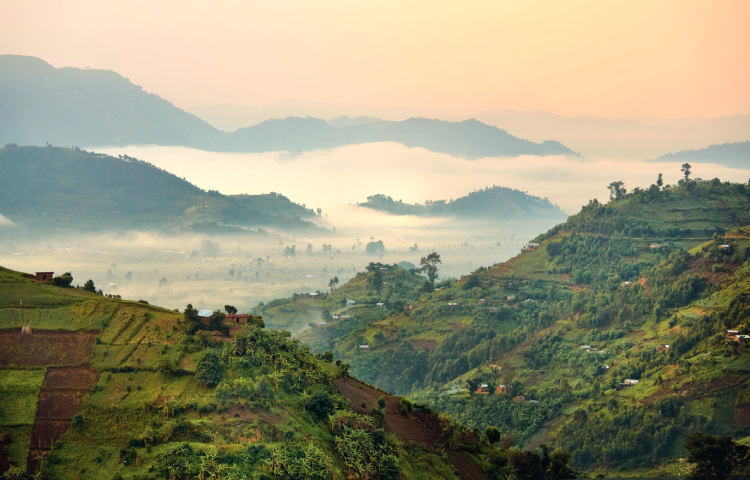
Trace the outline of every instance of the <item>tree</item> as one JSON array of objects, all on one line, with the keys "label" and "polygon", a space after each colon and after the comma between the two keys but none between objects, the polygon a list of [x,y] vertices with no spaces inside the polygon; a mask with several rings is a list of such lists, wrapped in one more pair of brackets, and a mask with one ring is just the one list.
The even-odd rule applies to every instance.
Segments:
[{"label": "tree", "polygon": [[419,273],[426,274],[430,282],[433,283],[438,277],[438,271],[437,264],[442,263],[439,254],[435,252],[431,252],[428,256],[421,258],[420,263],[421,267],[418,269]]},{"label": "tree", "polygon": [[476,378],[471,378],[467,380],[468,390],[469,388],[469,394],[472,395],[475,393],[478,388],[480,384],[480,380]]},{"label": "tree", "polygon": [[380,409],[384,409],[386,406],[386,401],[384,397],[384,396],[381,395],[377,400],[377,403]]},{"label": "tree", "polygon": [[85,291],[94,293],[96,292],[96,288],[94,284],[93,280],[89,279],[90,280],[87,280],[82,288]]},{"label": "tree", "polygon": [[373,241],[369,242],[366,246],[366,254],[373,256],[383,256],[385,252],[384,244],[381,239],[377,241]]},{"label": "tree", "polygon": [[745,467],[750,459],[750,448],[737,444],[733,438],[728,436],[715,436],[697,432],[687,434],[685,446],[689,453],[687,461],[696,464],[691,473],[692,478],[724,478],[733,473],[738,469]]},{"label": "tree", "polygon": [[377,269],[372,273],[368,276],[367,283],[368,287],[373,289],[378,292],[382,289],[383,281],[383,276],[381,270]]},{"label": "tree", "polygon": [[232,315],[237,314],[238,309],[233,306],[229,305],[225,305],[224,308],[226,313]]},{"label": "tree", "polygon": [[658,178],[656,184],[656,185],[661,188],[663,186],[663,182],[662,173],[660,173],[658,174]]},{"label": "tree", "polygon": [[188,334],[193,334],[203,326],[200,317],[197,316],[198,310],[193,308],[192,304],[188,304],[184,311],[184,318],[186,322],[186,330]]},{"label": "tree", "polygon": [[215,259],[219,255],[220,251],[220,245],[211,241],[205,238],[201,243],[201,253],[203,257],[212,257]]},{"label": "tree", "polygon": [[214,387],[220,383],[223,377],[225,368],[218,355],[212,350],[206,351],[196,367],[195,374],[196,380],[200,383],[207,386]]},{"label": "tree", "polygon": [[490,444],[494,444],[498,442],[501,437],[501,433],[499,429],[493,426],[488,426],[485,431],[485,435]]},{"label": "tree", "polygon": [[331,292],[337,288],[339,281],[336,275],[334,278],[330,279],[328,286]]},{"label": "tree", "polygon": [[334,411],[335,407],[333,399],[325,390],[317,390],[310,398],[307,402],[307,410],[309,411],[322,420],[327,418]]},{"label": "tree", "polygon": [[684,163],[681,167],[681,171],[684,175],[684,179],[686,182],[689,181],[689,177],[691,173],[691,165],[688,163]]},{"label": "tree", "polygon": [[57,277],[53,277],[53,284],[59,287],[65,288],[70,287],[73,280],[73,276],[69,271]]},{"label": "tree", "polygon": [[616,200],[624,198],[626,193],[626,189],[624,187],[624,182],[620,181],[613,181],[607,186],[610,191],[610,200]]}]

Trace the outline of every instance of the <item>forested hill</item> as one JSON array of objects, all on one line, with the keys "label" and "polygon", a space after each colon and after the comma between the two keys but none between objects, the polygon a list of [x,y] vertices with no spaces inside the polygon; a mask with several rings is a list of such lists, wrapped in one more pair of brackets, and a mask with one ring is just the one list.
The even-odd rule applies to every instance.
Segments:
[{"label": "forested hill", "polygon": [[0,213],[14,222],[31,228],[94,231],[137,229],[168,231],[183,229],[199,229],[204,232],[219,231],[240,231],[238,227],[269,227],[279,229],[318,228],[306,219],[314,216],[314,212],[299,205],[279,194],[226,196],[216,191],[204,191],[183,179],[143,161],[124,156],[119,158],[80,150],[57,147],[23,147],[10,144],[0,150]]},{"label": "forested hill", "polygon": [[563,219],[567,216],[558,206],[551,203],[549,199],[532,196],[519,190],[498,186],[472,192],[465,196],[449,200],[429,200],[422,204],[411,204],[395,201],[392,197],[381,194],[366,197],[368,202],[357,205],[396,215],[440,216],[460,218],[478,218],[502,220],[507,220],[519,218],[544,218]]},{"label": "forested hill", "polygon": [[87,147],[142,144],[183,146],[213,151],[252,152],[281,151],[306,151],[372,142],[392,142],[468,158],[529,155],[577,155],[555,140],[536,143],[515,137],[503,130],[477,121],[449,122],[419,118],[413,118],[400,122],[363,123],[338,128],[320,119],[291,117],[271,120],[230,133],[216,129],[203,120],[176,107],[168,101],[133,84],[127,79],[112,71],[71,68],[55,68],[38,58],[16,55],[0,55],[0,144],[54,145]]},{"label": "forested hill", "polygon": [[664,155],[655,159],[654,162],[687,162],[710,163],[720,164],[735,168],[747,169],[750,165],[750,141],[727,143],[717,145],[713,145],[699,150],[687,150]]},{"label": "forested hill", "polygon": [[[459,280],[439,278],[433,284],[415,270],[376,264],[316,302],[327,328],[313,328],[298,337],[315,351],[331,350],[361,379],[426,404],[474,429],[494,426],[515,437],[516,444],[533,447],[545,443],[571,451],[573,468],[617,477],[687,475],[685,440],[692,433],[728,434],[742,444],[750,444],[750,346],[750,322],[750,185],[683,180],[678,188],[617,189],[616,199],[606,203],[593,201],[565,222],[536,238],[539,247],[530,247],[506,262],[480,268]],[[283,325],[283,311],[294,311],[293,305],[274,304],[279,310],[273,323]],[[485,383],[489,393],[474,393]]]}]

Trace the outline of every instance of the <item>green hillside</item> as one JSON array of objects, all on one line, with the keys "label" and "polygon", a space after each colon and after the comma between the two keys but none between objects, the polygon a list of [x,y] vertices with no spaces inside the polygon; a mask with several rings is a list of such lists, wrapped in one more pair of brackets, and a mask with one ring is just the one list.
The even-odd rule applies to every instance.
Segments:
[{"label": "green hillside", "polygon": [[249,195],[224,195],[216,191],[205,191],[188,182],[150,164],[127,156],[115,157],[81,150],[56,147],[32,147],[10,144],[0,150],[0,213],[14,222],[32,228],[92,231],[139,229],[169,231],[184,229],[210,233],[224,231],[238,231],[242,228],[263,226],[284,229],[317,227],[304,219],[313,217],[315,213],[279,194]]},{"label": "green hillside", "polygon": [[[371,268],[317,302],[328,326],[307,331],[299,337],[315,351],[330,349],[361,379],[446,413],[469,428],[497,427],[504,433],[514,435],[518,446],[536,447],[545,442],[573,453],[572,467],[590,472],[633,475],[674,475],[686,473],[684,439],[691,431],[730,435],[745,442],[750,436],[750,352],[744,344],[724,337],[730,328],[750,334],[750,226],[750,187],[716,180],[666,189],[636,190],[606,204],[593,201],[565,222],[535,240],[540,244],[503,263],[480,269],[459,280],[431,284],[415,271],[407,272],[397,267]],[[507,390],[487,395],[470,393],[485,382],[493,392],[498,384]],[[283,319],[277,315],[274,323],[283,326]],[[625,379],[639,381],[624,386]]]},{"label": "green hillside", "polygon": [[476,219],[507,220],[521,218],[551,218],[561,220],[567,216],[557,206],[552,204],[548,199],[529,195],[521,191],[504,187],[495,186],[472,192],[465,196],[449,200],[429,200],[422,204],[410,204],[394,200],[389,196],[378,194],[367,197],[367,202],[357,205],[396,215],[409,215],[443,217],[453,217],[461,219]]},{"label": "green hillside", "polygon": [[288,479],[309,480],[364,478],[387,480],[466,479],[506,479],[512,461],[523,478],[574,478],[577,474],[567,467],[568,456],[560,451],[525,452],[491,445],[502,438],[492,428],[485,436],[468,430],[429,409],[369,386],[349,376],[349,365],[334,361],[330,352],[317,356],[286,331],[267,329],[261,317],[251,315],[246,326],[226,325],[224,315],[216,311],[205,325],[189,305],[182,313],[67,286],[64,275],[49,283],[36,283],[31,275],[0,268],[0,475],[7,479],[187,479],[248,480]]}]

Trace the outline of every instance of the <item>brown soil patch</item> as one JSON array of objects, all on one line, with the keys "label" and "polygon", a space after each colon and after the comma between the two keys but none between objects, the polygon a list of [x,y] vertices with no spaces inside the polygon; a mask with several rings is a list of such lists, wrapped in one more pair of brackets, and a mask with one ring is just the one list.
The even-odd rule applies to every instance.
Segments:
[{"label": "brown soil patch", "polygon": [[65,420],[70,421],[77,412],[81,409],[83,402],[83,395],[87,392],[78,390],[41,390],[37,405],[36,421],[43,420]]},{"label": "brown soil patch", "polygon": [[30,448],[42,450],[50,450],[55,441],[59,439],[65,431],[67,431],[70,426],[70,420],[45,420],[37,419],[31,434],[31,439]]},{"label": "brown soil patch", "polygon": [[[376,405],[377,399],[381,396],[385,397],[387,414],[385,420],[385,430],[398,436],[402,441],[431,448],[440,443],[445,443],[448,439],[440,421],[433,416],[420,412],[415,412],[411,417],[401,416],[399,407],[400,397],[391,396],[351,378],[347,377],[334,380],[334,386],[340,390],[342,396],[350,401],[354,410],[361,414],[367,413],[372,406]],[[477,465],[465,453],[447,449],[446,451],[453,466],[457,469],[462,480],[481,480],[487,478],[481,468]],[[365,409],[360,405],[365,402]]]},{"label": "brown soil patch", "polygon": [[739,396],[736,409],[736,420],[738,424],[745,425],[750,425],[750,403],[747,403],[745,397]]},{"label": "brown soil patch", "polygon": [[35,330],[32,335],[21,334],[20,329],[15,330],[0,330],[0,365],[6,365],[20,367],[69,366],[77,366],[90,362],[93,344],[99,331],[90,331],[84,332]]},{"label": "brown soil patch", "polygon": [[418,349],[423,349],[434,350],[437,346],[437,341],[433,340],[417,340],[409,342],[413,348]]},{"label": "brown soil patch", "polygon": [[91,368],[87,367],[48,367],[41,389],[69,389],[90,390],[96,385],[98,378],[97,372]]}]

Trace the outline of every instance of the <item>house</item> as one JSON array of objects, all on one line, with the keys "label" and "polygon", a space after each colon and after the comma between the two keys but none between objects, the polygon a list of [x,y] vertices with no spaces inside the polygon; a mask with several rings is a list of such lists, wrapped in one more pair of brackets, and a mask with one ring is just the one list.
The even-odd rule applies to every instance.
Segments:
[{"label": "house", "polygon": [[458,303],[454,302],[450,302],[446,304],[449,306],[454,307],[458,305]]},{"label": "house", "polygon": [[244,314],[230,314],[226,315],[225,323],[232,324],[246,324],[248,321],[249,316]]},{"label": "house", "polygon": [[408,310],[414,310],[420,306],[417,304],[411,304],[407,306]]},{"label": "house", "polygon": [[508,295],[507,298],[508,301],[512,301],[511,302],[516,300],[516,296],[514,295]]},{"label": "house", "polygon": [[669,349],[669,345],[665,344],[661,344],[663,345],[658,345],[656,348],[657,351],[665,351]]},{"label": "house", "polygon": [[488,384],[481,384],[475,393],[485,394],[489,394],[489,388]]},{"label": "house", "polygon": [[737,330],[727,330],[726,338],[731,338],[736,337],[739,333],[739,331]]},{"label": "house", "polygon": [[36,272],[34,279],[37,282],[45,282],[52,281],[53,277],[53,272]]},{"label": "house", "polygon": [[497,312],[497,308],[496,307],[492,307],[488,310],[492,313],[493,313]]},{"label": "house", "polygon": [[590,346],[588,345],[583,345],[579,347],[582,349],[587,350],[593,347]]},{"label": "house", "polygon": [[737,335],[734,337],[734,341],[738,343],[744,344],[748,342],[750,339],[750,335]]},{"label": "house", "polygon": [[522,403],[526,401],[525,396],[517,396],[513,398],[513,401],[520,403]]},{"label": "house", "polygon": [[341,318],[338,316],[333,316],[332,319],[334,320],[338,320]]},{"label": "house", "polygon": [[628,379],[618,385],[617,390],[622,390],[638,384],[639,382],[638,380]]},{"label": "house", "polygon": [[484,299],[479,299],[478,302],[478,304],[482,305],[482,304],[486,303]]},{"label": "house", "polygon": [[505,385],[498,385],[496,388],[495,393],[498,394],[505,394],[507,391],[507,389]]},{"label": "house", "polygon": [[723,244],[725,245],[720,245],[718,246],[719,250],[731,250],[731,245]]},{"label": "house", "polygon": [[539,248],[539,243],[528,243],[524,248],[524,250],[534,250],[538,248]]},{"label": "house", "polygon": [[661,247],[661,245],[657,243],[651,243],[650,246],[651,249],[656,249]]},{"label": "house", "polygon": [[347,300],[346,303],[348,305],[354,305],[356,302],[353,300]]},{"label": "house", "polygon": [[325,328],[327,327],[327,323],[325,322],[317,322],[316,324],[318,327]]},{"label": "house", "polygon": [[625,383],[632,385],[635,385],[639,383],[639,380],[629,379],[625,379],[624,382]]},{"label": "house", "polygon": [[319,294],[314,292],[313,293],[309,293],[310,296],[313,297],[317,296]]},{"label": "house", "polygon": [[369,352],[370,348],[369,345],[360,345],[359,347],[361,351],[365,352]]},{"label": "house", "polygon": [[341,315],[339,318],[342,320],[346,320],[352,318],[348,315]]},{"label": "house", "polygon": [[587,348],[586,351],[588,353],[597,352],[598,350],[597,348],[591,347],[589,348]]},{"label": "house", "polygon": [[385,303],[380,302],[376,303],[377,308],[378,307],[381,307],[385,305],[383,304]]},{"label": "house", "polygon": [[204,324],[208,325],[209,321],[209,319],[213,313],[211,310],[202,309],[198,311],[197,315]]},{"label": "house", "polygon": [[621,283],[621,286],[628,287],[633,285],[633,282],[631,281],[625,281]]}]

